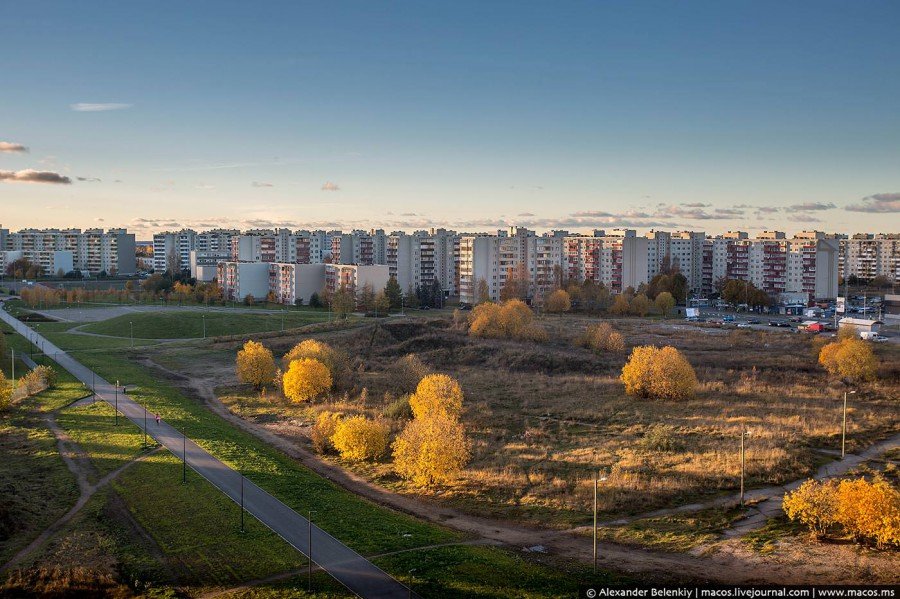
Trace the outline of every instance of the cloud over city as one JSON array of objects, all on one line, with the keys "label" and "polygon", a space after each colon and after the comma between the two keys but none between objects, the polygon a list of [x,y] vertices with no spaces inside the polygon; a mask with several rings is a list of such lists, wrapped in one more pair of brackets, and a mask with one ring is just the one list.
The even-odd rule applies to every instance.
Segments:
[{"label": "cloud over city", "polygon": [[0,153],[25,153],[29,151],[27,147],[22,144],[12,142],[0,141]]},{"label": "cloud over city", "polygon": [[32,183],[55,184],[71,184],[72,182],[70,178],[55,172],[47,171],[40,171],[32,169],[26,169],[18,171],[0,171],[0,181],[15,183]]},{"label": "cloud over city", "polygon": [[340,190],[340,188],[335,182],[328,181],[322,185],[321,190],[324,191],[336,192]]},{"label": "cloud over city", "polygon": [[892,193],[880,193],[864,197],[859,203],[846,206],[846,210],[855,212],[874,213],[891,213],[900,212],[900,192],[894,192]]}]

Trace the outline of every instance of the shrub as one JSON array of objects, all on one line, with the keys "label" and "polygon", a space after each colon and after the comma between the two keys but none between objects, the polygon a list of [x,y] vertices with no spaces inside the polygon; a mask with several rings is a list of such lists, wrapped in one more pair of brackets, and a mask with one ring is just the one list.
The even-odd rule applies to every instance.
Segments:
[{"label": "shrub", "polygon": [[858,338],[848,338],[825,345],[821,350],[819,356],[819,363],[833,376],[860,382],[871,381],[876,378],[877,360],[870,345]]},{"label": "shrub", "polygon": [[462,424],[455,419],[444,416],[436,416],[427,418],[417,418],[409,422],[392,445],[395,470],[400,476],[418,486],[426,486],[448,482],[455,478],[467,462],[470,456],[469,447]]},{"label": "shrub", "polygon": [[412,418],[412,411],[410,405],[410,394],[404,394],[396,398],[392,398],[391,394],[386,394],[386,404],[382,411],[382,415],[387,418],[394,419]]},{"label": "shrub", "polygon": [[561,289],[559,289],[552,292],[548,297],[544,305],[544,310],[548,313],[554,314],[559,314],[571,311],[571,299],[568,292]]},{"label": "shrub", "polygon": [[630,313],[642,317],[647,315],[650,310],[651,303],[645,294],[639,294],[632,299],[629,308]]},{"label": "shrub", "polygon": [[343,414],[329,411],[323,411],[317,416],[315,424],[311,427],[310,437],[314,448],[319,454],[324,453],[333,448],[331,437],[333,436],[337,426],[343,417]]},{"label": "shrub", "polygon": [[33,371],[43,382],[43,388],[51,388],[55,387],[57,380],[57,372],[52,368],[45,365],[38,365]]},{"label": "shrub", "polygon": [[303,358],[291,362],[287,371],[283,376],[283,390],[285,397],[296,403],[308,401],[320,395],[331,388],[332,384],[331,374],[326,366],[317,359],[309,358]]},{"label": "shrub", "polygon": [[328,368],[332,378],[332,384],[337,387],[342,387],[349,372],[346,356],[326,343],[315,339],[306,339],[294,346],[288,353],[283,356],[282,362],[286,370],[292,361],[304,358],[312,358],[318,360]]},{"label": "shrub", "polygon": [[275,376],[275,363],[271,351],[260,343],[253,341],[247,341],[237,355],[236,362],[236,373],[240,382],[254,385],[255,388],[259,389],[272,382]]},{"label": "shrub", "polygon": [[842,480],[837,488],[837,508],[835,520],[859,541],[872,541],[880,548],[891,545],[900,546],[900,492],[879,475],[871,482],[862,477],[854,480]]},{"label": "shrub", "polygon": [[634,348],[628,361],[623,368],[620,379],[624,383],[626,393],[637,396],[676,400],[693,397],[698,383],[694,370],[685,357],[674,347],[668,346],[661,348],[650,346],[640,346]]},{"label": "shrub", "polygon": [[475,307],[469,316],[469,334],[476,337],[539,341],[545,341],[547,337],[546,331],[533,323],[534,316],[532,311],[523,301],[516,299],[505,301],[502,305],[491,303],[481,304]]},{"label": "shrub", "polygon": [[824,537],[828,530],[835,522],[835,515],[837,508],[836,483],[830,480],[823,482],[809,479],[794,491],[785,495],[783,501],[783,509],[789,519],[799,521],[809,527],[810,531],[818,538]]},{"label": "shrub", "polygon": [[12,386],[8,379],[0,372],[0,411],[5,411],[10,407],[11,403],[12,391],[13,391]]},{"label": "shrub", "polygon": [[620,352],[624,350],[624,339],[622,335],[614,330],[612,326],[605,322],[589,326],[583,336],[579,338],[578,343],[581,346],[590,348],[599,353],[604,350],[615,352]]},{"label": "shrub", "polygon": [[390,369],[389,374],[392,385],[395,389],[406,393],[410,393],[414,391],[421,380],[429,375],[430,371],[426,365],[414,354],[408,354],[396,360]]},{"label": "shrub", "polygon": [[625,294],[621,294],[616,295],[612,305],[609,310],[613,315],[625,315],[629,313],[630,309],[630,305],[629,298]]},{"label": "shrub", "polygon": [[37,394],[47,388],[47,384],[45,379],[37,369],[34,369],[25,374],[19,381],[19,386],[24,389],[26,394],[29,396]]},{"label": "shrub", "polygon": [[435,416],[446,416],[452,418],[457,418],[461,412],[463,397],[462,391],[457,381],[445,374],[432,374],[423,378],[416,388],[415,394],[410,397],[409,402],[414,418],[423,418]]},{"label": "shrub", "polygon": [[338,423],[331,438],[332,444],[344,459],[355,461],[373,460],[383,455],[388,445],[389,427],[384,423],[369,419],[364,416],[354,416],[343,420]]},{"label": "shrub", "polygon": [[658,424],[649,426],[639,442],[639,446],[646,451],[668,452],[677,451],[683,447],[676,437],[674,427],[670,425]]},{"label": "shrub", "polygon": [[676,303],[675,299],[671,293],[667,291],[663,291],[658,294],[655,299],[654,302],[655,307],[660,314],[664,317],[668,317]]}]

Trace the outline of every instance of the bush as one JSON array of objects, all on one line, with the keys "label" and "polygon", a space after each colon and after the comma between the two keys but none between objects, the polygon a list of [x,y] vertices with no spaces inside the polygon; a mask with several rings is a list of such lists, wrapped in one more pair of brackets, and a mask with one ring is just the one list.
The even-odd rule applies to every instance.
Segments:
[{"label": "bush", "polygon": [[571,299],[569,293],[561,288],[551,293],[548,297],[544,305],[544,310],[548,313],[560,314],[571,310]]},{"label": "bush", "polygon": [[624,351],[624,339],[622,335],[614,330],[612,326],[605,322],[594,325],[588,327],[585,333],[578,341],[579,345],[592,349],[596,352],[606,351],[617,352]]},{"label": "bush", "polygon": [[391,367],[388,373],[393,387],[399,391],[410,393],[414,391],[422,379],[429,375],[430,371],[426,365],[414,354],[407,354],[396,361]]},{"label": "bush", "polygon": [[45,379],[37,369],[34,369],[25,374],[19,381],[19,387],[25,389],[26,395],[31,396],[40,392],[47,388],[47,384]]},{"label": "bush", "polygon": [[38,365],[33,371],[43,382],[44,388],[54,388],[57,382],[57,372],[52,368],[45,365]]},{"label": "bush", "polygon": [[668,346],[661,348],[650,346],[640,346],[634,348],[628,361],[622,369],[621,380],[625,386],[626,393],[636,396],[675,400],[691,398],[694,394],[698,384],[694,370],[685,357],[674,347]]},{"label": "bush", "polygon": [[672,425],[656,424],[648,427],[639,442],[640,448],[646,451],[669,452],[677,451],[681,449],[682,445],[676,437],[675,429]]},{"label": "bush", "polygon": [[822,538],[835,526],[839,527],[847,534],[852,534],[857,541],[874,543],[877,547],[900,546],[900,492],[879,474],[871,482],[862,477],[854,480],[824,481],[808,480],[795,491],[786,495],[783,501],[783,508],[788,518],[805,523],[817,538]]},{"label": "bush", "polygon": [[343,414],[329,411],[323,411],[318,415],[315,424],[311,427],[310,438],[316,452],[321,454],[333,449],[331,438],[333,436],[337,426],[343,417]]},{"label": "bush", "polygon": [[338,423],[331,438],[332,444],[344,459],[355,461],[374,460],[384,454],[388,444],[389,428],[386,424],[361,416],[355,416],[343,420]]},{"label": "bush", "polygon": [[296,403],[308,401],[317,397],[331,388],[332,384],[331,374],[326,366],[317,359],[309,358],[303,358],[291,362],[287,371],[283,376],[283,390],[285,397]]},{"label": "bush", "polygon": [[11,404],[12,390],[13,392],[12,386],[8,379],[0,371],[0,412],[8,410]]},{"label": "bush", "polygon": [[415,418],[424,418],[434,416],[446,416],[452,418],[457,418],[461,412],[463,397],[462,391],[458,383],[452,378],[443,374],[432,374],[422,379],[418,385],[415,394],[410,397],[409,401],[412,412]]},{"label": "bush", "polygon": [[404,394],[397,398],[393,398],[388,394],[386,395],[387,402],[382,411],[384,417],[392,419],[412,418],[412,410],[410,404],[410,394]]},{"label": "bush", "polygon": [[819,362],[830,374],[841,378],[859,382],[870,381],[876,379],[877,360],[869,343],[857,338],[847,338],[825,345],[819,353]]},{"label": "bush", "polygon": [[399,476],[419,486],[426,486],[448,482],[455,478],[467,462],[470,456],[469,447],[462,424],[455,419],[444,416],[436,416],[427,418],[417,418],[409,422],[393,444],[394,467]]},{"label": "bush", "polygon": [[475,307],[469,315],[469,334],[478,337],[538,341],[546,341],[547,335],[545,330],[533,323],[534,316],[532,311],[523,301],[516,299],[511,299],[500,305],[488,302]]},{"label": "bush", "polygon": [[295,345],[281,360],[286,370],[293,361],[305,358],[316,359],[327,367],[332,378],[332,383],[335,384],[343,380],[347,373],[348,369],[346,357],[326,343],[315,339],[307,339]]}]

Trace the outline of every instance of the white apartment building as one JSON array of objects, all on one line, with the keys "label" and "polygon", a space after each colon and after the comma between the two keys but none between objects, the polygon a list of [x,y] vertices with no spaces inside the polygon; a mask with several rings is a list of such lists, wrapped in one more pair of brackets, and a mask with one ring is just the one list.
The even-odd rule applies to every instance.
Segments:
[{"label": "white apartment building", "polygon": [[579,281],[590,280],[596,283],[601,283],[614,292],[621,292],[630,287],[635,288],[648,281],[650,242],[647,238],[637,236],[635,230],[627,229],[615,229],[608,234],[602,230],[595,230],[593,236],[564,236],[564,251],[562,257],[562,269],[566,278]]},{"label": "white apartment building", "polygon": [[455,295],[457,285],[457,270],[459,238],[455,232],[442,229],[432,229],[428,231],[417,231],[411,234],[396,231],[387,237],[387,244],[385,262],[389,267],[390,276],[394,276],[404,293],[414,292],[418,288],[428,288],[437,283],[446,296]]},{"label": "white apartment building", "polygon": [[220,262],[217,266],[217,278],[225,299],[231,301],[242,301],[249,295],[258,300],[264,299],[270,290],[269,283],[269,263],[257,262],[230,262]]},{"label": "white apartment building", "polygon": [[368,283],[376,293],[381,290],[387,285],[389,278],[389,267],[385,265],[360,265],[338,264],[325,264],[325,289],[332,293],[341,289],[346,289],[354,292],[358,291]]},{"label": "white apartment building", "polygon": [[896,283],[900,283],[900,234],[856,234],[847,239],[840,240],[840,270],[841,276],[847,278],[854,276],[860,279],[869,280],[877,276],[884,276]]},{"label": "white apartment building", "polygon": [[34,262],[56,267],[52,270],[44,270],[49,274],[56,274],[60,268],[67,269],[68,261],[62,254],[55,258],[51,252],[70,252],[72,265],[66,271],[78,270],[94,275],[104,272],[111,275],[120,274],[133,274],[136,270],[135,247],[135,237],[124,229],[88,229],[83,231],[79,229],[25,229],[17,232],[5,234],[4,251],[21,251],[24,257]]},{"label": "white apartment building", "polygon": [[333,263],[366,265],[381,264],[386,264],[387,258],[388,239],[383,230],[372,230],[368,232],[360,230],[355,230],[350,233],[343,233],[331,234],[331,258]]},{"label": "white apartment building", "polygon": [[274,295],[277,302],[288,305],[295,305],[299,299],[304,304],[308,304],[313,293],[322,294],[325,287],[326,269],[326,264],[271,263],[269,267],[269,289]]}]

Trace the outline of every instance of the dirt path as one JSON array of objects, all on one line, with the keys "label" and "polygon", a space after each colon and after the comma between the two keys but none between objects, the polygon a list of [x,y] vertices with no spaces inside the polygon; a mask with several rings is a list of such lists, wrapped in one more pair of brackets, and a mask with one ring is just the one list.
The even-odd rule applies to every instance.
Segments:
[{"label": "dirt path", "polygon": [[68,468],[76,477],[80,492],[80,496],[72,508],[38,535],[32,542],[18,552],[5,564],[0,569],[1,573],[20,562],[31,553],[41,546],[75,517],[96,492],[110,483],[127,468],[155,453],[159,448],[137,457],[109,473],[94,484],[89,483],[90,477],[96,473],[88,455],[84,452],[58,424],[53,413],[49,413],[45,417],[46,425],[56,439],[60,455]]},{"label": "dirt path", "polygon": [[[569,560],[590,561],[592,553],[590,536],[573,531],[534,528],[515,523],[471,515],[418,498],[397,494],[376,485],[356,474],[323,460],[319,456],[257,424],[246,421],[232,413],[219,400],[214,391],[217,380],[187,376],[158,364],[148,357],[142,357],[139,363],[160,373],[192,396],[201,400],[212,411],[237,427],[254,435],[287,454],[315,472],[353,493],[379,504],[456,530],[493,543],[521,549],[543,545],[549,555]],[[661,580],[708,581],[728,583],[798,583],[823,581],[821,573],[812,571],[804,562],[774,558],[737,550],[711,551],[706,548],[688,554],[663,552],[602,542],[599,551],[599,567]],[[852,582],[857,580],[857,572],[835,571],[828,575],[828,582]]]}]

